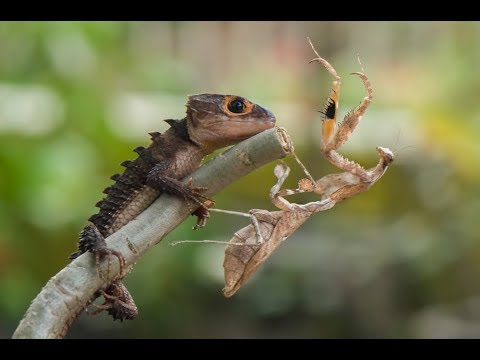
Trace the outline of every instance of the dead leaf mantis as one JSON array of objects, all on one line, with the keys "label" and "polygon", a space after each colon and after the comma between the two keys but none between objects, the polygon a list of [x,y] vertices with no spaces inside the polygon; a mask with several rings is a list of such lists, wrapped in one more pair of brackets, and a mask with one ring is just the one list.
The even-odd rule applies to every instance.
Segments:
[{"label": "dead leaf mantis", "polygon": [[[292,154],[307,176],[298,182],[298,188],[293,190],[287,189],[280,190],[290,171],[289,167],[282,161],[273,169],[278,182],[270,189],[270,199],[279,210],[273,212],[260,209],[253,209],[246,213],[217,209],[209,209],[213,211],[250,217],[252,223],[236,232],[229,242],[208,240],[198,241],[187,240],[170,243],[172,245],[188,242],[213,243],[226,244],[224,263],[225,286],[223,292],[226,297],[232,296],[253,274],[262,263],[272,254],[274,250],[314,214],[330,209],[337,203],[367,190],[382,177],[394,159],[393,151],[383,147],[376,147],[381,159],[376,166],[367,170],[357,163],[349,160],[336,151],[346,142],[364,114],[372,99],[372,88],[368,77],[362,72],[354,72],[363,82],[367,95],[356,107],[349,112],[338,126],[336,120],[338,109],[341,79],[333,67],[319,55],[309,40],[311,46],[317,57],[310,61],[320,63],[334,78],[331,92],[323,111],[322,126],[322,140],[321,155],[344,173],[325,175],[316,182],[292,150]],[[285,199],[285,196],[306,192],[312,192],[320,196],[320,200],[302,204],[292,203]]]}]

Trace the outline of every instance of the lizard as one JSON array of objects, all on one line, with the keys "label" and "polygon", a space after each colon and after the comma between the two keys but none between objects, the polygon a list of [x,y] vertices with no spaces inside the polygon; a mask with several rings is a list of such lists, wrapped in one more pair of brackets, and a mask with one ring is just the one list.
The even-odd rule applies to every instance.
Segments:
[{"label": "lizard", "polygon": [[[218,149],[235,144],[274,126],[276,119],[272,112],[242,96],[213,94],[190,95],[186,104],[186,116],[180,120],[167,119],[170,128],[162,134],[158,132],[150,132],[152,143],[147,147],[138,147],[133,150],[139,155],[134,161],[128,160],[121,163],[125,168],[124,173],[111,176],[115,183],[102,191],[108,195],[95,205],[101,210],[89,218],[90,224],[85,226],[79,235],[78,250],[68,257],[73,260],[87,251],[95,255],[97,268],[100,275],[99,260],[104,256],[114,256],[118,258],[121,270],[125,263],[123,256],[118,252],[108,247],[105,239],[131,221],[149,206],[163,193],[168,193],[182,198],[186,201],[195,203],[198,208],[191,214],[197,216],[197,222],[194,229],[203,227],[209,215],[208,208],[213,206],[213,201],[200,194],[205,188],[194,187],[191,180],[185,186],[181,181],[195,171],[200,165],[204,157]],[[137,314],[137,309],[130,294],[121,281],[121,277],[116,279],[103,291],[98,291],[95,296],[103,295],[106,301],[102,306],[116,320],[133,319]]]}]

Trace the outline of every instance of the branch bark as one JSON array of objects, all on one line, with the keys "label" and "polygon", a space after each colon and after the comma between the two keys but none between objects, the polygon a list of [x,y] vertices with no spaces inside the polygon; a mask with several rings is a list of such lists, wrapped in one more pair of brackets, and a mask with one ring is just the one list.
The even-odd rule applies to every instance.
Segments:
[{"label": "branch bark", "polygon": [[[84,253],[51,278],[32,302],[12,337],[17,338],[63,338],[72,323],[97,290],[105,286],[106,282],[98,276],[93,255],[89,253]],[[261,133],[234,146],[205,164],[193,174],[194,186],[207,186],[206,195],[210,197],[237,180],[271,161],[285,157],[293,149],[288,135],[284,129],[276,127]],[[135,219],[107,238],[108,246],[123,254],[127,266],[134,264],[141,256],[158,243],[169,233],[189,216],[190,212],[185,202],[177,197],[164,194]],[[118,262],[113,259],[109,281],[119,274]],[[101,268],[106,268],[104,260]]]}]

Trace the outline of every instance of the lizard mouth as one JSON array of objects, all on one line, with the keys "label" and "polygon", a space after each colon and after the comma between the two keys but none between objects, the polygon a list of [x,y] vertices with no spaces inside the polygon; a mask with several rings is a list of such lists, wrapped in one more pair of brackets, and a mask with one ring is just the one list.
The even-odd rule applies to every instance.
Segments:
[{"label": "lizard mouth", "polygon": [[247,123],[266,124],[271,124],[272,127],[276,122],[276,120],[275,118],[265,119],[257,119],[253,118],[255,119],[241,119],[229,120],[229,122],[232,122],[240,124]]},{"label": "lizard mouth", "polygon": [[275,115],[270,111],[264,108],[262,108],[262,115],[263,119],[261,119],[265,122],[270,123],[272,123],[272,128],[276,121]]},{"label": "lizard mouth", "polygon": [[240,119],[230,120],[230,127],[238,129],[238,134],[237,138],[244,140],[252,136],[265,130],[273,128],[276,122],[275,116],[271,118],[254,118]]},{"label": "lizard mouth", "polygon": [[276,123],[276,119],[274,115],[272,114],[270,115],[272,116],[267,119],[265,119],[262,121],[268,123],[272,124],[272,126]]},{"label": "lizard mouth", "polygon": [[255,116],[243,118],[238,118],[230,119],[229,121],[234,123],[243,124],[247,123],[252,124],[256,124],[263,127],[270,128],[274,126],[276,122],[276,118],[275,117],[272,113],[265,109],[265,113],[260,116]]}]

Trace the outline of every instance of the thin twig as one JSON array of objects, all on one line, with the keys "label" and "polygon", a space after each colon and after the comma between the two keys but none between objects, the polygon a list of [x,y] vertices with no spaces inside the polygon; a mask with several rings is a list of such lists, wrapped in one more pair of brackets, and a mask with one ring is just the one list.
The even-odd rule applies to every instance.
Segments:
[{"label": "thin twig", "polygon": [[226,241],[208,240],[179,240],[181,241],[176,241],[169,243],[170,246],[174,246],[185,243],[206,243],[215,244],[228,245],[247,246],[252,246],[252,244],[238,243],[234,243]]}]

